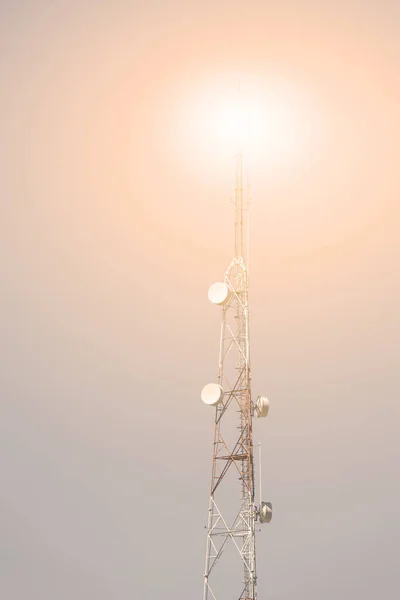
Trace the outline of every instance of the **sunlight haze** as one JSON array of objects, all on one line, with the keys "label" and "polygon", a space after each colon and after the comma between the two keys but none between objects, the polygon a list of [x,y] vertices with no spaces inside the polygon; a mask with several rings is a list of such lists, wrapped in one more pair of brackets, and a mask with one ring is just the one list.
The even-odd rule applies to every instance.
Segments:
[{"label": "sunlight haze", "polygon": [[[201,2],[58,0],[0,1],[1,84],[0,211],[2,277],[0,326],[3,340],[0,365],[1,429],[0,597],[5,600],[201,600],[214,416],[200,400],[201,388],[216,377],[221,312],[207,300],[208,287],[222,278],[234,252],[234,195],[236,136],[244,134],[247,192],[250,199],[250,315],[253,394],[269,396],[269,418],[255,424],[254,438],[263,444],[263,496],[274,504],[274,520],[257,535],[258,600],[394,600],[399,596],[398,549],[400,538],[398,466],[399,391],[400,3],[390,0]],[[242,108],[236,97],[240,82]]]}]

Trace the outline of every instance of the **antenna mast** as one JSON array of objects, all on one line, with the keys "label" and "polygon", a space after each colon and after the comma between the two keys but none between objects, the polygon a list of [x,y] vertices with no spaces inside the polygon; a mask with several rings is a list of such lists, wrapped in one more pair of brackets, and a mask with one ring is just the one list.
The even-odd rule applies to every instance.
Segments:
[{"label": "antenna mast", "polygon": [[236,158],[236,171],[235,194],[235,258],[239,258],[244,256],[243,239],[243,209],[244,211],[243,202],[243,156],[241,151],[239,151]]},{"label": "antenna mast", "polygon": [[269,403],[266,397],[260,397],[254,402],[251,397],[251,382],[248,290],[248,268],[245,257],[248,240],[244,238],[243,153],[239,150],[236,157],[235,208],[235,250],[234,257],[225,274],[223,282],[215,283],[209,288],[208,297],[212,303],[221,306],[222,316],[217,383],[210,383],[203,388],[201,396],[204,403],[215,407],[213,454],[208,518],[203,600],[257,600],[257,588],[255,530],[256,522],[266,523],[271,520],[272,510],[270,503],[262,502],[258,508],[255,504],[255,485],[253,431],[253,416],[264,417],[268,414]]}]

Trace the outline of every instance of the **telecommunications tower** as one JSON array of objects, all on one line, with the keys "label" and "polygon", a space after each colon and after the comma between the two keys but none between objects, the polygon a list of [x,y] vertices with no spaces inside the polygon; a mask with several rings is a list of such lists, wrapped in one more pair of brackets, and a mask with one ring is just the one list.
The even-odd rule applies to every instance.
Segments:
[{"label": "telecommunications tower", "polygon": [[271,503],[260,501],[257,507],[255,497],[254,447],[253,442],[253,417],[266,417],[269,407],[268,398],[260,396],[253,402],[251,395],[250,345],[248,292],[249,288],[247,223],[248,219],[248,205],[244,203],[243,182],[243,153],[239,151],[236,158],[235,211],[235,250],[234,257],[225,274],[223,282],[215,283],[209,288],[208,297],[212,303],[221,306],[222,315],[217,382],[207,384],[200,393],[204,404],[215,407],[213,454],[208,518],[203,600],[257,600],[256,554],[255,535],[257,523],[267,523],[271,520],[272,508]]}]

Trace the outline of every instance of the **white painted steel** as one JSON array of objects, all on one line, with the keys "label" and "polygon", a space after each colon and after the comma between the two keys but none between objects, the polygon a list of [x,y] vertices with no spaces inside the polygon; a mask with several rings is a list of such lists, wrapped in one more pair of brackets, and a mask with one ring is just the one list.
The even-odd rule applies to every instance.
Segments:
[{"label": "white painted steel", "polygon": [[[213,303],[222,305],[222,314],[218,374],[217,381],[224,391],[224,400],[216,404],[215,413],[211,491],[208,515],[203,600],[227,600],[227,585],[220,587],[221,580],[230,585],[234,578],[236,590],[231,597],[235,600],[257,600],[256,548],[255,541],[256,523],[262,516],[255,503],[254,447],[252,435],[253,417],[258,414],[257,405],[251,397],[250,345],[248,291],[248,266],[245,261],[248,245],[244,235],[244,208],[242,181],[242,156],[240,152],[237,157],[235,199],[235,255],[225,274],[224,287],[217,283],[209,289],[209,298]],[[241,565],[239,569],[235,567],[234,556],[223,554],[227,546],[232,546],[239,557]],[[268,413],[268,400],[262,396],[258,406],[261,417]],[[231,481],[226,478],[227,473],[233,475],[237,489],[237,495],[232,494]],[[266,522],[269,517],[268,503],[262,503],[262,515]]]}]

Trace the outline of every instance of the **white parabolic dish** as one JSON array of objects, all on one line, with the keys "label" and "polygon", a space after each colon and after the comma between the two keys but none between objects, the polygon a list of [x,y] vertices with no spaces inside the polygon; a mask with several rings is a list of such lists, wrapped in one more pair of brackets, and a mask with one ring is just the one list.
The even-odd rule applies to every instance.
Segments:
[{"label": "white parabolic dish", "polygon": [[228,286],[222,282],[216,282],[211,285],[208,291],[208,297],[210,301],[214,304],[220,305],[225,303],[228,300],[230,293]]},{"label": "white parabolic dish", "polygon": [[224,395],[223,388],[219,385],[215,383],[208,384],[202,389],[201,396],[202,401],[207,405],[212,406],[217,406],[221,401]]},{"label": "white parabolic dish", "polygon": [[267,397],[260,396],[257,398],[256,405],[256,411],[257,417],[266,417],[268,413],[269,409],[269,401]]},{"label": "white parabolic dish", "polygon": [[263,523],[268,523],[271,521],[272,515],[272,504],[268,502],[262,502],[260,508],[260,522]]}]

